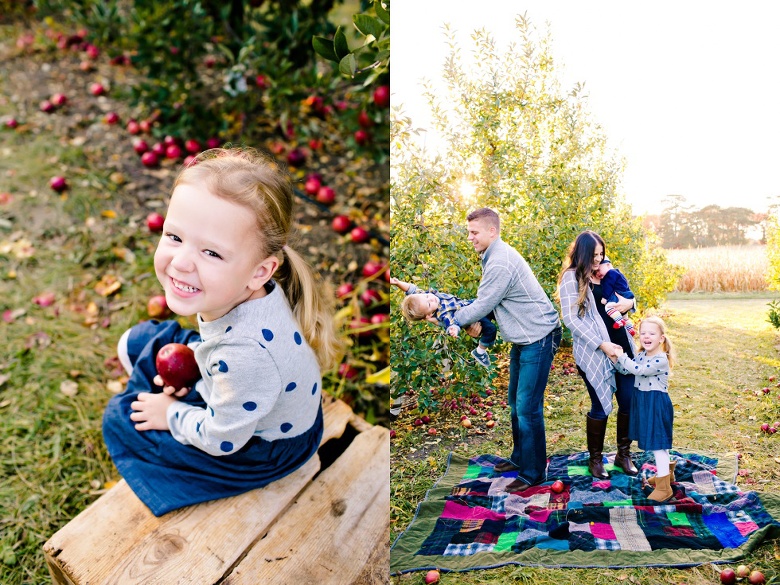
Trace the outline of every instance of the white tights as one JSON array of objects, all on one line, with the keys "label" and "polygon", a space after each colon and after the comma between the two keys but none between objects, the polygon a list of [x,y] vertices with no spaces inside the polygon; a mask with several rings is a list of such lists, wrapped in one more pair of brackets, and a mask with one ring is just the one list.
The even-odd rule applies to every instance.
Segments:
[{"label": "white tights", "polygon": [[670,474],[670,458],[668,450],[654,450],[653,453],[657,469],[657,477],[662,477],[666,476]]}]

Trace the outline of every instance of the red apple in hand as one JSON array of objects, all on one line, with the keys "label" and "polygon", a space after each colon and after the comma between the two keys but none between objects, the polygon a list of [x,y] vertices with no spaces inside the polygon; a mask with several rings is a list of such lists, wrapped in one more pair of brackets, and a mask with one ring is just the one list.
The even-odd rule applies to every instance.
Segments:
[{"label": "red apple in hand", "polygon": [[165,386],[172,386],[177,390],[184,388],[191,388],[196,381],[202,377],[195,360],[194,351],[186,345],[177,343],[169,343],[161,348],[156,357],[156,366],[158,374],[162,377]]}]

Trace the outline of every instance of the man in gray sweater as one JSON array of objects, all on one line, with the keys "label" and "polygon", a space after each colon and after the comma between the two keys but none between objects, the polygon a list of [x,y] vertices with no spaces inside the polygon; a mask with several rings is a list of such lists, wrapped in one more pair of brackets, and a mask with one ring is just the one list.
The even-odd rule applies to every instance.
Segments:
[{"label": "man in gray sweater", "polygon": [[[496,212],[488,208],[481,208],[468,215],[468,239],[481,256],[482,276],[475,302],[456,311],[453,317],[458,327],[473,324],[493,310],[503,339],[512,343],[508,395],[511,412],[513,450],[509,461],[498,464],[495,469],[500,472],[517,471],[517,478],[505,487],[507,491],[519,492],[546,480],[546,443],[543,413],[543,398],[553,357],[560,343],[562,331],[558,314],[525,260],[514,248],[500,238],[500,219]],[[469,335],[478,335],[480,328],[473,326],[468,329]]]}]

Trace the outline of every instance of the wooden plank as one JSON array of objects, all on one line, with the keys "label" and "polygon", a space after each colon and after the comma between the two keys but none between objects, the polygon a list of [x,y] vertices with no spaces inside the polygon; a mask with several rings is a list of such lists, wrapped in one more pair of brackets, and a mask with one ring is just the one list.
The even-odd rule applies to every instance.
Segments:
[{"label": "wooden plank", "polygon": [[[92,506],[94,518],[87,519],[79,517],[79,523],[71,522],[46,544],[47,558],[75,584],[93,583],[130,585],[135,584],[216,583],[288,507],[297,494],[308,484],[319,469],[319,458],[315,456],[297,471],[263,488],[239,495],[177,510],[159,518],[159,525],[141,530],[133,530],[124,508],[113,505]],[[132,538],[125,537],[121,532],[128,529],[132,532]]]},{"label": "wooden plank", "polygon": [[323,437],[320,443],[322,445],[332,439],[341,437],[346,429],[346,425],[352,422],[354,415],[350,407],[344,402],[340,400],[336,400],[323,393],[323,408],[324,428]]},{"label": "wooden plank", "polygon": [[[344,585],[361,582],[366,576],[385,575],[383,583],[389,583],[389,553],[384,555],[389,539],[389,430],[376,426],[356,436],[346,451],[301,494],[295,503],[273,527],[262,541],[258,542],[225,581],[225,585],[289,584]],[[368,560],[383,566],[366,568]]]}]

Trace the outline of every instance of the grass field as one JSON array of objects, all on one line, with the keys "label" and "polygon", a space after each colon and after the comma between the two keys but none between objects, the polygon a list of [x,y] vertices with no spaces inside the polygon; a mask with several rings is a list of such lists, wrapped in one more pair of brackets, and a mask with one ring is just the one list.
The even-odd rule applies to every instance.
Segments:
[{"label": "grass field", "polygon": [[[741,454],[739,485],[743,490],[776,492],[780,473],[780,436],[761,433],[759,424],[780,419],[780,389],[768,379],[780,375],[777,333],[766,320],[766,306],[772,295],[748,294],[677,295],[664,306],[662,312],[678,351],[678,362],[669,388],[675,408],[675,448],[712,452],[737,452]],[[397,435],[391,446],[391,531],[393,540],[409,525],[417,505],[445,470],[448,452],[453,451],[472,456],[483,452],[509,456],[511,445],[508,410],[499,410],[499,423],[492,431],[479,424],[468,432],[457,424],[459,412],[437,413],[433,421],[440,433],[432,438],[410,423],[417,414],[404,412],[395,427]],[[647,585],[662,583],[699,585],[719,583],[718,573],[723,566],[706,565],[689,569],[546,569],[512,566],[460,573],[443,573],[440,582],[465,585],[516,583],[541,585],[629,583]],[[560,350],[547,389],[545,407],[548,453],[585,451],[584,415],[588,407],[584,386],[577,375],[565,375],[560,366],[571,359],[570,349]],[[768,583],[780,583],[780,542],[774,541],[762,545],[742,562],[765,573]],[[499,360],[501,370],[494,400],[505,400],[507,363]],[[422,584],[424,572],[392,577],[395,584]],[[614,449],[614,421],[610,419],[605,449]],[[764,395],[760,389],[771,386],[770,393]]]},{"label": "grass field", "polygon": [[742,292],[765,291],[769,288],[766,276],[768,265],[765,246],[753,245],[751,246],[729,246],[691,249],[667,250],[667,256],[670,263],[684,267],[686,271],[675,287],[675,292]]}]

